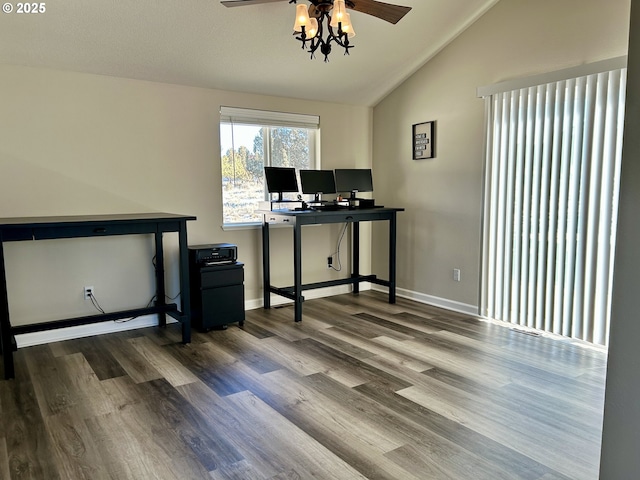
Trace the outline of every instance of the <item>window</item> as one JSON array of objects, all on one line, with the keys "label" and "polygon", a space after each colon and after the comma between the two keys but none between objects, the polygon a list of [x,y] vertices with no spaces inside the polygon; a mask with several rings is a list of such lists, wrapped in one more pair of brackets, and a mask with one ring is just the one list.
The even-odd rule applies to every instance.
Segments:
[{"label": "window", "polygon": [[[315,116],[243,109],[222,106],[221,110],[220,131],[222,180],[223,225],[240,225],[260,222],[260,217],[255,211],[260,207],[260,203],[269,200],[264,181],[264,166],[291,167],[298,169],[319,169],[319,117]],[[296,193],[285,194],[285,198],[296,199]]]}]

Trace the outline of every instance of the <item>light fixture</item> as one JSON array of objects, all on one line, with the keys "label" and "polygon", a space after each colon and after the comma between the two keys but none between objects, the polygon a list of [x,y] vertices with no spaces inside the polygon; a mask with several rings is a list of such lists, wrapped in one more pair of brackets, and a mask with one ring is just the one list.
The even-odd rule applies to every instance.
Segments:
[{"label": "light fixture", "polygon": [[[296,4],[296,19],[294,25],[294,35],[300,34],[294,38],[302,42],[302,49],[308,48],[311,58],[315,58],[315,52],[319,49],[324,56],[324,61],[328,62],[328,57],[332,50],[332,42],[345,49],[344,55],[349,55],[349,49],[353,48],[349,41],[355,34],[350,18],[350,14],[346,12],[346,7],[354,7],[350,0],[308,0],[312,3],[308,7],[303,4]],[[297,3],[296,0],[291,0],[290,3]]]}]

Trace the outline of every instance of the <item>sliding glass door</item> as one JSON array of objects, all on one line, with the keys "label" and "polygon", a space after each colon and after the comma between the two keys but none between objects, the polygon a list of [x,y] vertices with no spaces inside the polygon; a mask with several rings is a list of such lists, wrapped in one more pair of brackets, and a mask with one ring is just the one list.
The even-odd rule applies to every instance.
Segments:
[{"label": "sliding glass door", "polygon": [[487,114],[487,144],[481,307],[481,315],[602,345],[607,345],[608,337],[625,96],[626,68],[491,94],[485,97]]}]

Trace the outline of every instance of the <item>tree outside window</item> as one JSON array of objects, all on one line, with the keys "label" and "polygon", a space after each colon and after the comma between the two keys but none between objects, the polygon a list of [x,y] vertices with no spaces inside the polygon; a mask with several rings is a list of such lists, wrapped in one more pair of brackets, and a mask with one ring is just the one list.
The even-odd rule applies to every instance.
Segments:
[{"label": "tree outside window", "polygon": [[[223,225],[250,224],[260,222],[260,215],[255,212],[262,202],[270,200],[266,190],[264,178],[264,166],[293,167],[298,170],[316,168],[315,150],[318,128],[303,128],[295,126],[266,125],[255,122],[251,124],[222,120],[220,126],[223,211]],[[296,193],[285,194],[285,198],[296,199]]]}]

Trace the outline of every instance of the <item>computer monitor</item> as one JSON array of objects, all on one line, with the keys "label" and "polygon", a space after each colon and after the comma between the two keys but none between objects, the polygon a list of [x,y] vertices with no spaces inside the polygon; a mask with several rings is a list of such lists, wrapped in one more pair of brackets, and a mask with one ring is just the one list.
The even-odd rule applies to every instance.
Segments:
[{"label": "computer monitor", "polygon": [[283,201],[283,192],[293,192],[297,193],[299,191],[295,168],[283,167],[273,167],[265,166],[264,169],[268,193],[275,193],[279,196],[274,200],[279,202]]},{"label": "computer monitor", "polygon": [[356,198],[358,192],[369,192],[373,191],[373,185],[371,169],[336,169],[335,174],[336,190],[339,192],[349,192],[352,199]]},{"label": "computer monitor", "polygon": [[336,186],[333,170],[300,170],[300,179],[303,194],[314,194],[314,202],[322,202],[321,198],[322,194],[327,194],[336,193]]}]

